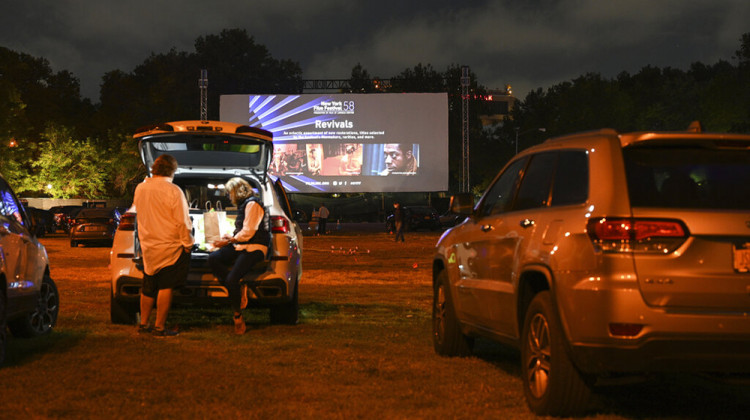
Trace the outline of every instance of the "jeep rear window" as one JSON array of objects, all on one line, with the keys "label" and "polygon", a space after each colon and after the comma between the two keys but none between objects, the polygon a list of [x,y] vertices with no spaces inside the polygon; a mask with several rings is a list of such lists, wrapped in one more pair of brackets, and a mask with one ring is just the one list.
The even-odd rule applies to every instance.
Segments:
[{"label": "jeep rear window", "polygon": [[146,138],[142,139],[153,152],[153,159],[162,154],[167,153],[175,157],[181,167],[196,167],[215,166],[243,168],[257,168],[262,162],[262,141],[246,137],[215,136],[203,135],[174,135],[170,134]]},{"label": "jeep rear window", "polygon": [[745,210],[750,209],[750,152],[746,149],[725,149],[690,147],[633,147],[623,149],[630,202],[633,207],[685,208],[710,209],[728,209]]},{"label": "jeep rear window", "polygon": [[226,152],[249,153],[258,153],[260,150],[260,146],[255,144],[239,144],[227,141],[221,142],[211,141],[209,142],[191,142],[187,143],[183,142],[153,142],[154,149],[158,151],[170,152],[179,151],[207,151]]}]

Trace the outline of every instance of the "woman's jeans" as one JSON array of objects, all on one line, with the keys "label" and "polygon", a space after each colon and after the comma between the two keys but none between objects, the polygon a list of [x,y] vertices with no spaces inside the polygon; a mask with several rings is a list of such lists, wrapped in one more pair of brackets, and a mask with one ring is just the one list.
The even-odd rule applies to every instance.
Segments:
[{"label": "woman's jeans", "polygon": [[236,250],[231,243],[209,254],[208,263],[213,273],[228,292],[231,308],[238,314],[241,310],[241,289],[240,282],[243,276],[248,273],[255,264],[264,259],[264,255],[262,251],[255,251],[249,252]]}]

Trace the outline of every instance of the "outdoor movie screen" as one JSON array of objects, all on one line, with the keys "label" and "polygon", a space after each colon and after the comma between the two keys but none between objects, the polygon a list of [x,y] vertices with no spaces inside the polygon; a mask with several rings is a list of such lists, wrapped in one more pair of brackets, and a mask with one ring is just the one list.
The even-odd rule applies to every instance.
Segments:
[{"label": "outdoor movie screen", "polygon": [[220,120],[263,128],[273,133],[274,152],[269,174],[282,179],[287,190],[294,193],[373,192],[423,192],[448,190],[448,99],[446,93],[399,93],[395,94],[312,94],[290,95],[222,95],[220,101]]}]

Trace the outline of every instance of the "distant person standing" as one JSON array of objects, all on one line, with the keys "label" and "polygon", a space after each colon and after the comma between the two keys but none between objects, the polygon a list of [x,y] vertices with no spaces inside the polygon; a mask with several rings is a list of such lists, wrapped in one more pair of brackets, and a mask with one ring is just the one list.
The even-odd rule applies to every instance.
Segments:
[{"label": "distant person standing", "polygon": [[[134,204],[137,214],[137,230],[143,257],[144,277],[140,301],[141,321],[138,329],[139,333],[151,332],[158,337],[169,337],[178,335],[179,331],[166,329],[166,320],[172,302],[173,290],[180,287],[185,283],[190,263],[190,254],[194,241],[191,233],[192,227],[186,198],[182,190],[171,181],[178,166],[176,159],[170,155],[165,154],[158,157],[153,163],[150,177],[136,187],[134,197]],[[149,320],[154,304],[156,304],[156,317],[153,329],[149,326]]]},{"label": "distant person standing", "polygon": [[318,214],[318,235],[325,235],[326,231],[326,226],[329,215],[329,210],[325,207],[325,203],[322,203],[319,209]]},{"label": "distant person standing", "polygon": [[395,236],[394,241],[397,242],[401,239],[401,242],[405,242],[404,233],[404,215],[403,210],[399,202],[394,202],[394,214]]}]

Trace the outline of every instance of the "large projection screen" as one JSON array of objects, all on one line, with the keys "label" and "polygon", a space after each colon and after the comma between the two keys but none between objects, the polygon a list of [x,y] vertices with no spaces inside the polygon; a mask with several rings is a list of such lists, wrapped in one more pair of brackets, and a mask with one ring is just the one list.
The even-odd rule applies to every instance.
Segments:
[{"label": "large projection screen", "polygon": [[263,128],[273,133],[274,153],[269,174],[282,179],[287,190],[294,193],[375,192],[427,192],[448,190],[448,99],[446,93],[400,93],[396,94],[312,94],[290,95],[222,95],[220,99],[220,120]]}]

